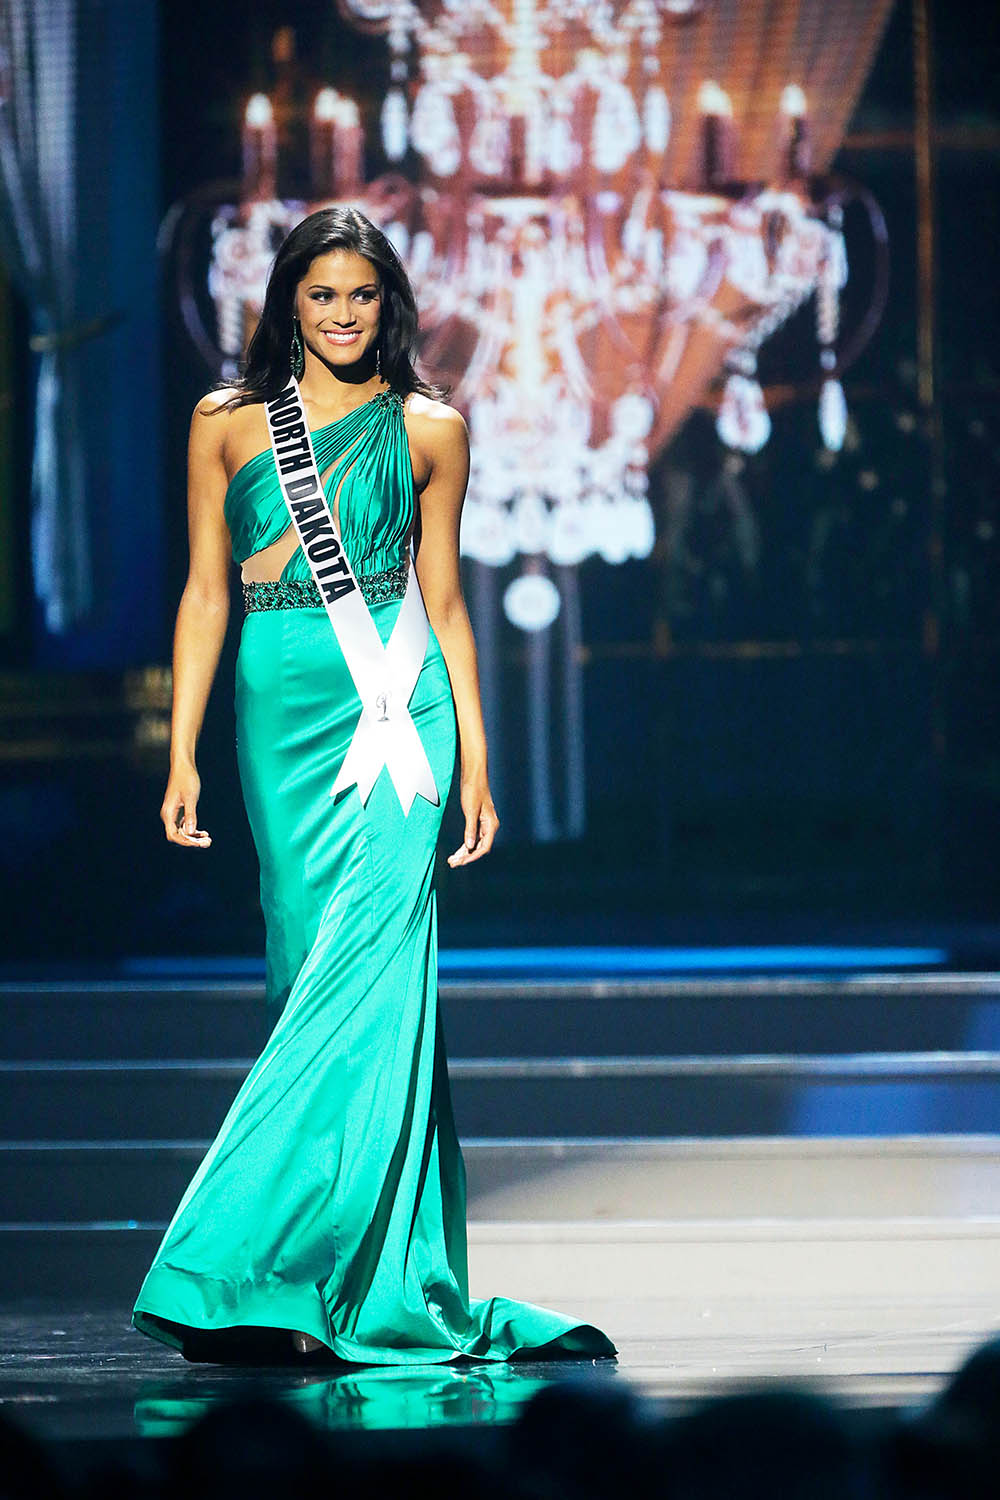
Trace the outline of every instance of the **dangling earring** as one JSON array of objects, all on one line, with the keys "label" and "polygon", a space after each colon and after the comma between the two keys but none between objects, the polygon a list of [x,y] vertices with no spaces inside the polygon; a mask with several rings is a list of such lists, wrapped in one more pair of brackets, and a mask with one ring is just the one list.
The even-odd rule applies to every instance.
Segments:
[{"label": "dangling earring", "polygon": [[301,379],[304,372],[305,362],[305,355],[300,324],[297,317],[293,317],[293,329],[290,352],[290,366],[292,376],[297,380]]},{"label": "dangling earring", "polygon": [[375,368],[377,376],[381,377],[381,354],[380,345],[377,341],[375,348],[375,352],[376,356],[375,361]]}]

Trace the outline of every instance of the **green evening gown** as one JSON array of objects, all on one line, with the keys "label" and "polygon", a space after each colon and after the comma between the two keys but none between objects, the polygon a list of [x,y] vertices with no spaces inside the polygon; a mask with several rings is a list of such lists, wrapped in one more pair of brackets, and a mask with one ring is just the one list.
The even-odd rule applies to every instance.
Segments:
[{"label": "green evening gown", "polygon": [[[133,1305],[133,1326],[193,1358],[224,1359],[234,1339],[270,1335],[272,1350],[292,1346],[288,1330],[304,1330],[352,1364],[403,1365],[532,1357],[614,1355],[615,1347],[601,1330],[554,1311],[497,1296],[469,1302],[467,1274],[465,1171],[452,1113],[444,1040],[438,1010],[434,854],[455,758],[456,722],[448,673],[434,629],[409,706],[439,790],[439,806],[418,795],[406,817],[385,767],[364,807],[356,787],[329,796],[360,714],[360,702],[323,606],[254,608],[243,620],[235,687],[238,762],[249,822],[259,858],[261,903],[265,920],[267,999],[276,1023],[171,1219]],[[414,513],[413,482],[400,396],[385,391],[312,436],[331,505],[336,494],[343,541],[357,576],[388,573],[406,563]],[[237,563],[278,540],[289,524],[269,447],[241,467],[227,489],[225,511]],[[282,570],[277,596],[302,598],[312,583],[308,563],[299,546]],[[379,597],[375,579],[369,606],[383,640],[387,640],[402,600]]]}]

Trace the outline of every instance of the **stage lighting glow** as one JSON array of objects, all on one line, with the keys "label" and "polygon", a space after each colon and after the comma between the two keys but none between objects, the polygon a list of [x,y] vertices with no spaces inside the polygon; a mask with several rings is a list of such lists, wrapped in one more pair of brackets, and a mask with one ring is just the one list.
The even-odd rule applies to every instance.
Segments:
[{"label": "stage lighting glow", "polygon": [[441,974],[510,972],[572,976],[596,973],[622,976],[725,972],[798,973],[814,971],[843,972],[941,966],[947,961],[947,951],[936,947],[743,946],[711,948],[543,947],[442,950],[438,960]]},{"label": "stage lighting glow", "polygon": [[549,579],[540,575],[522,575],[510,584],[503,595],[504,611],[509,620],[524,631],[531,632],[548,627],[557,617],[560,607],[560,597],[558,591]]}]

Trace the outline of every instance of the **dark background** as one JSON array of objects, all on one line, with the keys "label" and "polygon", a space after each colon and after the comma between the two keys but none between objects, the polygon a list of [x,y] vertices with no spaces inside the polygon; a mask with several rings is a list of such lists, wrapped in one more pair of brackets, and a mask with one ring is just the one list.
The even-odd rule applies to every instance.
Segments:
[{"label": "dark background", "polygon": [[[479,866],[453,873],[442,861],[462,836],[457,806],[446,811],[438,889],[442,942],[763,940],[996,920],[1000,796],[997,558],[1000,443],[996,269],[1000,51],[995,4],[932,4],[936,401],[928,408],[917,391],[918,274],[911,5],[902,0],[894,15],[835,168],[872,192],[889,224],[889,300],[877,332],[844,380],[852,424],[842,453],[825,455],[818,438],[811,308],[763,349],[761,378],[790,397],[770,401],[774,433],[760,455],[738,459],[717,441],[712,412],[696,412],[650,475],[659,539],[652,559],[613,568],[594,558],[583,565],[588,781],[586,835],[579,842],[533,845],[517,835],[516,809],[498,811],[515,831]],[[162,515],[164,534],[159,644],[121,671],[47,672],[28,602],[25,551],[29,431],[15,421],[12,471],[18,611],[3,639],[4,809],[9,958],[261,953],[256,859],[243,814],[233,746],[232,680],[240,617],[235,585],[230,632],[200,743],[201,823],[215,839],[209,853],[167,847],[157,818],[166,773],[164,667],[186,566],[184,467],[189,411],[213,378],[183,331],[176,309],[176,261],[163,257],[159,305],[162,367],[150,384],[163,410]],[[359,36],[325,4],[270,0],[242,12],[177,0],[159,7],[160,217],[206,181],[239,172],[239,118],[248,87],[267,87],[274,28],[291,24],[314,72],[358,98],[371,128],[388,73],[383,42]],[[8,374],[15,413],[24,418],[25,322],[9,292]],[[848,226],[851,274],[844,320],[859,316],[869,254],[861,218]],[[671,485],[694,485],[694,514],[680,537],[668,529]],[[518,739],[517,634],[510,632],[508,741]]]}]

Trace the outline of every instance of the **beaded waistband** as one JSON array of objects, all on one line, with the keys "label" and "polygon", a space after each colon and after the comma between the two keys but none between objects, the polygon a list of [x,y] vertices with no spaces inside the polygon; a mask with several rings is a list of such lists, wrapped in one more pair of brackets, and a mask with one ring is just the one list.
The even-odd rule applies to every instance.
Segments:
[{"label": "beaded waistband", "polygon": [[[325,608],[318,586],[313,579],[299,580],[244,582],[242,586],[245,612],[268,609],[309,608]],[[356,575],[361,594],[368,605],[402,598],[406,591],[409,566],[402,564],[389,569],[373,573]]]}]

